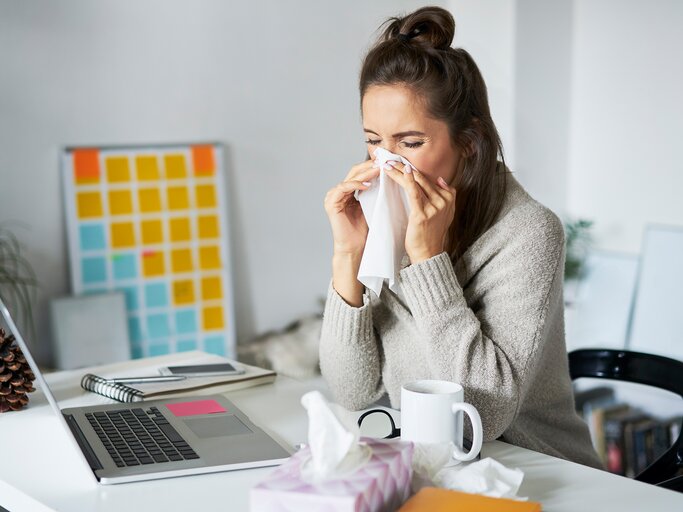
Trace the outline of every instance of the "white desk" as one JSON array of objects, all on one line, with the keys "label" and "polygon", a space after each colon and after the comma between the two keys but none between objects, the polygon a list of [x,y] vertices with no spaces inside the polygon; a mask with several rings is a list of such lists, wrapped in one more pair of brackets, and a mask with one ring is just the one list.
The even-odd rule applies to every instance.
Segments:
[{"label": "white desk", "polygon": [[[41,392],[31,394],[31,403],[27,410],[0,415],[0,505],[11,512],[72,511],[111,511],[138,510],[172,512],[193,510],[231,512],[248,511],[249,488],[265,477],[273,468],[267,468],[108,486],[98,485],[82,462]],[[482,455],[494,457],[508,467],[520,467],[526,476],[519,494],[543,503],[543,511],[628,511],[683,510],[683,495],[673,492],[499,442],[484,444]],[[322,379],[301,382],[280,377],[275,384],[233,392],[228,395],[252,420],[277,437],[292,445],[305,441],[307,429],[306,413],[299,403],[301,395],[311,389],[327,390]],[[56,393],[62,407],[109,402],[106,398],[81,391],[78,382],[85,369],[77,372],[61,372],[48,375],[48,381]]]}]

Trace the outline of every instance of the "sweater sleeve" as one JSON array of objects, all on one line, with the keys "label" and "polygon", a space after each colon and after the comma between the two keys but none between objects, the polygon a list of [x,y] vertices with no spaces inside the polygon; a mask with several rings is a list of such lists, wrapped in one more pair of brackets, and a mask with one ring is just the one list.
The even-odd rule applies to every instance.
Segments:
[{"label": "sweater sleeve", "polygon": [[381,376],[381,354],[373,327],[370,300],[367,289],[363,296],[363,305],[359,307],[352,307],[341,297],[330,282],[323,317],[319,351],[321,372],[330,387],[336,402],[351,410],[360,410],[377,401],[384,393]]},{"label": "sweater sleeve", "polygon": [[466,297],[448,255],[443,253],[425,261],[407,267],[401,271],[401,286],[420,335],[416,342],[421,344],[433,378],[459,382],[465,388],[465,399],[476,407],[481,415],[485,441],[499,438],[513,421],[541,354],[550,294],[561,292],[562,281],[560,276],[564,254],[564,233],[558,219],[553,214],[550,221],[529,239],[508,244],[484,264],[492,267],[471,279],[486,280],[477,284],[486,291],[478,297]]}]

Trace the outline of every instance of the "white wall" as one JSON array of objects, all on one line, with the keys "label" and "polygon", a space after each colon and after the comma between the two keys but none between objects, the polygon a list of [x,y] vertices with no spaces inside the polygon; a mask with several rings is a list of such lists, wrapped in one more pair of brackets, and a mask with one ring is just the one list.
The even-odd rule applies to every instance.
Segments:
[{"label": "white wall", "polygon": [[392,15],[417,8],[422,2],[403,0],[338,2],[262,0],[254,3],[217,0],[140,0],[133,2],[74,0],[17,2],[0,0],[0,221],[20,221],[26,229],[15,229],[36,269],[40,283],[38,358],[49,360],[46,298],[69,293],[66,242],[58,167],[59,149],[66,145],[89,145],[218,140],[227,144],[232,226],[238,339],[244,340],[264,330],[283,326],[298,316],[319,311],[317,299],[325,294],[330,273],[331,239],[322,203],[326,190],[345,175],[349,167],[362,159],[365,151],[360,124],[357,78],[362,56],[380,22]]},{"label": "white wall", "polygon": [[447,7],[454,16],[456,23],[455,47],[462,47],[470,53],[480,69],[487,86],[492,116],[502,139],[507,164],[514,170],[516,166],[515,113],[516,25],[516,2],[512,0],[449,0]]},{"label": "white wall", "polygon": [[566,209],[569,138],[569,126],[571,70],[572,14],[572,2],[565,0],[516,0],[517,19],[515,32],[516,38],[515,97],[515,114],[516,170],[519,179],[531,194],[557,213],[563,213]]},{"label": "white wall", "polygon": [[594,219],[596,223],[596,242],[603,248],[639,253],[644,225],[648,222],[683,225],[683,161],[681,154],[683,131],[683,68],[681,30],[683,23],[683,3],[678,0],[574,0],[574,29],[568,207],[572,214]]}]

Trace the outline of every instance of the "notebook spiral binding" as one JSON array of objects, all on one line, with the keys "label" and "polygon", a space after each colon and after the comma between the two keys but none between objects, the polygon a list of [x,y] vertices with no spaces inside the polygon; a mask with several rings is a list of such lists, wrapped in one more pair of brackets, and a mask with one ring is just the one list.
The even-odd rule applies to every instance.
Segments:
[{"label": "notebook spiral binding", "polygon": [[81,381],[81,388],[121,402],[134,402],[143,401],[143,393],[138,390],[121,383],[114,383],[93,374],[85,374]]}]

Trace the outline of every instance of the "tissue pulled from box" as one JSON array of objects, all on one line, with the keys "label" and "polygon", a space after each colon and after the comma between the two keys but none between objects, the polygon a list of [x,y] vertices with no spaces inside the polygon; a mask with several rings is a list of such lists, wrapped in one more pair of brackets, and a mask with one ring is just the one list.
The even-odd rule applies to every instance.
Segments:
[{"label": "tissue pulled from box", "polygon": [[351,472],[368,460],[370,455],[367,446],[359,444],[360,433],[357,423],[349,411],[334,403],[329,403],[319,391],[311,391],[302,396],[301,401],[308,414],[308,445],[311,455],[311,462],[304,467],[304,477],[312,481],[319,481]]}]

